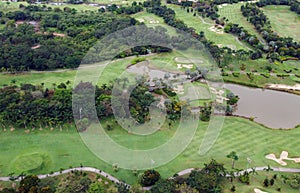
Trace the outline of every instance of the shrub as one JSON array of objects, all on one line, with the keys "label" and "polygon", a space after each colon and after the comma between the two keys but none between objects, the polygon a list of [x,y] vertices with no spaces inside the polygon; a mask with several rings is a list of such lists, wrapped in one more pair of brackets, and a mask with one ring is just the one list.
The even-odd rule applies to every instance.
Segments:
[{"label": "shrub", "polygon": [[153,170],[146,170],[142,175],[140,179],[140,181],[141,185],[146,186],[151,186],[155,184],[160,178],[160,174],[157,171]]},{"label": "shrub", "polygon": [[232,191],[230,192],[235,192],[236,191],[236,187],[233,185],[230,190]]},{"label": "shrub", "polygon": [[269,78],[270,76],[270,74],[268,73],[261,73],[262,76],[266,78]]},{"label": "shrub", "polygon": [[264,186],[267,187],[269,186],[269,181],[267,177],[263,182]]},{"label": "shrub", "polygon": [[240,73],[241,72],[234,72],[231,74],[235,77],[239,77]]},{"label": "shrub", "polygon": [[249,173],[248,172],[244,172],[244,174],[240,176],[239,177],[240,182],[247,184],[250,184],[250,180]]}]

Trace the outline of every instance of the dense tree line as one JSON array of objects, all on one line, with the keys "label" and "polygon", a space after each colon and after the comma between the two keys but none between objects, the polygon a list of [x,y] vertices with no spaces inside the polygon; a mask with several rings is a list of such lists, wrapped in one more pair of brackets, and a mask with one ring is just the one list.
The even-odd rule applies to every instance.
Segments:
[{"label": "dense tree line", "polygon": [[247,17],[248,21],[254,25],[256,29],[262,36],[265,40],[266,40],[267,44],[263,49],[269,53],[268,57],[272,58],[279,59],[279,56],[283,56],[300,58],[300,44],[294,41],[292,38],[288,37],[281,37],[276,33],[272,30],[270,23],[270,22],[267,17],[256,5],[257,4],[251,4],[247,3],[246,5],[241,6],[241,10],[243,15]]},{"label": "dense tree line", "polygon": [[[69,87],[69,82],[54,84],[52,88],[44,88],[43,84],[39,85],[23,84],[20,86],[11,85],[0,89],[0,103],[2,104],[0,108],[0,124],[5,128],[11,125],[25,128],[29,127],[56,126],[60,126],[67,123],[71,123],[75,120],[79,121],[79,125],[83,127],[77,129],[81,130],[86,129],[89,123],[98,118],[100,119],[113,116],[112,103],[112,93],[113,83],[105,84],[101,86],[94,86],[90,83],[86,82],[81,82],[73,89]],[[137,87],[133,87],[129,100],[130,111],[123,115],[124,118],[131,116],[139,123],[143,123],[150,120],[149,113],[149,107],[155,100],[153,96],[148,90],[147,83],[140,83]],[[184,102],[180,102],[176,99],[170,98],[166,103],[168,118],[172,120],[180,119],[182,107],[186,106]],[[121,86],[114,89],[116,93],[122,93],[121,89],[128,84],[128,79],[120,79],[115,82]],[[168,88],[164,88],[163,92],[158,86],[156,93],[160,93],[164,92],[165,96],[171,95],[170,97],[174,96],[172,91]],[[120,112],[123,107],[120,103]],[[131,85],[128,85],[130,90]]]},{"label": "dense tree line", "polygon": [[[119,14],[128,14],[128,15],[137,13],[143,11],[143,7],[141,1],[138,5],[138,3],[134,1],[131,5],[132,6],[121,6],[119,7],[115,4],[113,4],[107,7],[107,11],[108,11]],[[102,12],[106,10],[105,9],[101,9]]]}]

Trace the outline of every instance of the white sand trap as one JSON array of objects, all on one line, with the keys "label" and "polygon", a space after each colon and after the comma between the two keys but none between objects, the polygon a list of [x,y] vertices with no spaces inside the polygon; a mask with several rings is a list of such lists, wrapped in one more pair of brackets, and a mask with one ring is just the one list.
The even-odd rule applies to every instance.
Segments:
[{"label": "white sand trap", "polygon": [[193,69],[193,65],[191,64],[187,65],[185,64],[181,65],[185,68],[191,69],[192,67]]},{"label": "white sand trap", "polygon": [[160,22],[157,20],[150,20],[149,23],[152,24],[158,24]]},{"label": "white sand trap", "polygon": [[189,69],[193,68],[193,65],[191,64],[188,65],[184,64],[177,64],[177,68],[179,69],[184,68],[188,68]]},{"label": "white sand trap", "polygon": [[224,34],[223,29],[219,29],[214,26],[212,26],[208,28],[209,30],[214,32],[218,34],[223,34],[223,32]]},{"label": "white sand trap", "polygon": [[269,192],[265,192],[259,189],[255,188],[254,191],[256,193],[267,193]]},{"label": "white sand trap", "polygon": [[279,159],[277,158],[276,158],[275,154],[272,153],[265,156],[266,158],[274,161],[278,163],[283,166],[285,166],[288,164],[282,160],[288,160],[293,161],[297,163],[300,163],[300,158],[289,158],[288,156],[288,152],[286,151],[282,151],[282,152]]},{"label": "white sand trap", "polygon": [[276,154],[269,154],[265,156],[266,158],[274,161],[283,166],[286,166],[288,164],[280,159],[277,159],[275,155]]},{"label": "white sand trap", "polygon": [[300,90],[300,84],[295,84],[297,85],[292,86],[281,84],[269,84],[266,86],[270,88],[274,88],[277,89],[275,88],[282,89],[296,90]]},{"label": "white sand trap", "polygon": [[145,20],[141,18],[136,19],[140,22],[145,22]]}]

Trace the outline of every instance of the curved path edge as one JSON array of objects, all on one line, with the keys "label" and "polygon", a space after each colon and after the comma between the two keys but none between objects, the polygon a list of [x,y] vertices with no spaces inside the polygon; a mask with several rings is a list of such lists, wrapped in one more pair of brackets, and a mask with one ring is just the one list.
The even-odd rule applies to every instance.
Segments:
[{"label": "curved path edge", "polygon": [[[109,174],[103,171],[96,168],[90,167],[74,167],[76,168],[72,168],[61,171],[54,172],[53,174],[44,174],[36,175],[41,179],[43,179],[49,177],[53,177],[69,173],[73,171],[79,171],[92,172],[100,175],[115,183],[123,183],[129,187],[130,187],[130,185],[125,183]],[[291,168],[275,167],[271,167],[269,168],[273,171],[281,172],[294,173],[300,173],[300,168]],[[248,168],[248,169],[237,172],[234,173],[235,176],[239,176],[243,174],[245,171],[249,172],[253,171],[253,169],[256,171],[261,171],[269,169],[266,165],[262,167],[258,167]],[[186,175],[191,173],[196,168],[188,168],[177,173],[179,177],[180,176]],[[10,177],[0,177],[0,181],[10,181]],[[23,177],[18,177],[14,180],[19,182],[22,178]],[[143,187],[143,190],[149,190],[152,188],[150,187]],[[227,178],[231,175],[227,174],[226,176]],[[172,178],[174,177],[170,177],[170,179]]]}]

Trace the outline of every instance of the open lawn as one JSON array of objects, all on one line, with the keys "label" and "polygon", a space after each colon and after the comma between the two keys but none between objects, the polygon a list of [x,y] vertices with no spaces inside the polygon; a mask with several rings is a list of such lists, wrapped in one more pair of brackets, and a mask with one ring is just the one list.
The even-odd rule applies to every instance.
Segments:
[{"label": "open lawn", "polygon": [[238,2],[240,3],[228,4],[226,6],[222,5],[219,5],[218,9],[219,7],[218,13],[220,14],[220,18],[226,17],[229,21],[230,22],[235,24],[239,24],[239,26],[241,26],[251,34],[258,36],[256,37],[261,37],[259,33],[257,32],[252,24],[250,24],[242,14],[240,7],[246,3],[242,3]]},{"label": "open lawn", "polygon": [[176,30],[165,23],[163,19],[159,17],[154,14],[150,13],[148,13],[145,11],[144,11],[133,15],[131,16],[141,22],[145,23],[148,27],[155,27],[160,26],[166,29],[169,35],[173,36],[176,35]]},{"label": "open lawn", "polygon": [[236,41],[236,37],[230,34],[225,33],[224,34],[222,29],[220,29],[220,32],[215,32],[214,29],[209,29],[214,26],[214,21],[211,20],[206,18],[204,19],[200,18],[200,16],[193,16],[193,13],[187,13],[187,11],[183,9],[179,6],[177,5],[167,4],[167,6],[173,9],[176,13],[176,18],[183,20],[186,25],[187,23],[187,26],[195,28],[197,33],[201,31],[203,31],[206,38],[209,40],[214,42],[220,46],[225,46],[230,47],[234,49],[243,49],[247,50],[247,47],[241,42]]},{"label": "open lawn", "polygon": [[300,16],[293,12],[289,10],[289,7],[280,5],[281,6],[269,5],[271,6],[267,6],[263,7],[263,10],[266,15],[269,19],[271,23],[272,28],[278,33],[282,36],[289,37],[291,37],[296,41],[300,42]]},{"label": "open lawn", "polygon": [[[166,178],[181,170],[192,167],[201,167],[212,158],[224,163],[229,168],[232,161],[225,156],[232,151],[236,151],[239,155],[239,159],[236,163],[236,168],[241,168],[250,167],[247,162],[247,158],[251,158],[252,162],[251,167],[256,166],[264,166],[269,164],[272,166],[280,166],[272,161],[265,159],[264,156],[270,153],[274,153],[278,156],[283,150],[289,151],[291,157],[298,157],[300,153],[297,148],[299,141],[300,129],[298,128],[291,130],[274,130],[268,129],[255,123],[244,119],[232,117],[227,117],[219,136],[215,144],[209,152],[202,157],[198,153],[200,145],[207,127],[207,123],[200,122],[199,127],[191,143],[184,152],[175,159],[167,164],[156,169]],[[112,167],[100,160],[88,150],[75,130],[73,126],[64,126],[61,132],[57,127],[52,131],[44,126],[42,131],[35,129],[34,131],[26,132],[22,129],[17,129],[13,131],[1,129],[0,134],[0,176],[8,175],[11,171],[20,171],[16,166],[16,161],[12,162],[12,160],[18,160],[26,158],[30,154],[39,157],[39,166],[42,159],[43,165],[37,169],[33,170],[34,173],[46,173],[52,171],[56,171],[62,168],[67,168],[70,166],[79,166],[81,162],[85,166],[90,166],[98,168],[110,173],[119,178],[124,180],[129,183],[134,183],[138,179],[130,171],[121,169],[118,173],[113,172]],[[122,145],[136,149],[145,149],[157,146],[170,138],[176,132],[176,126],[170,128],[166,128],[148,136],[144,136],[129,134],[119,127],[114,127],[113,131],[105,131],[116,142]],[[299,165],[288,161],[287,167],[299,167]]]}]

